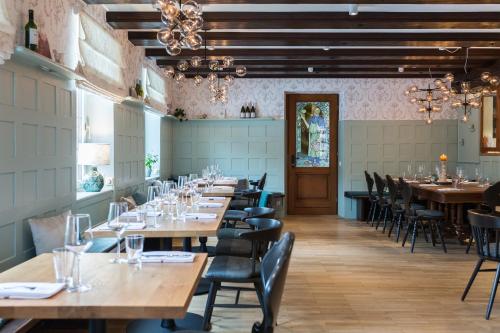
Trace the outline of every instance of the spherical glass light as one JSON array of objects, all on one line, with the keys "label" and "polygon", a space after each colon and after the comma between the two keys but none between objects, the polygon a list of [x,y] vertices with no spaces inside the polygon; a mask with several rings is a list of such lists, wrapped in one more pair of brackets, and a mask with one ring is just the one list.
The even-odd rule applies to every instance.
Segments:
[{"label": "spherical glass light", "polygon": [[218,77],[216,73],[215,73],[212,72],[208,74],[207,78],[209,82],[214,82],[216,81]]},{"label": "spherical glass light", "polygon": [[188,35],[196,32],[196,24],[194,21],[190,20],[182,20],[180,24],[180,29],[183,36],[187,36]]},{"label": "spherical glass light", "polygon": [[165,69],[165,75],[169,78],[173,78],[175,74],[175,69],[171,66],[166,66]]},{"label": "spherical glass light", "polygon": [[435,85],[437,85],[435,86],[439,88],[440,87],[445,84],[444,83],[441,79],[436,79],[434,82]]},{"label": "spherical glass light", "polygon": [[182,71],[186,71],[189,67],[189,63],[185,60],[180,60],[177,64],[177,66],[178,70]]},{"label": "spherical glass light", "polygon": [[233,66],[234,62],[234,58],[230,56],[225,56],[223,59],[223,67],[225,68],[229,68]]},{"label": "spherical glass light", "polygon": [[418,91],[418,87],[415,85],[413,86],[412,86],[409,88],[410,92],[417,92]]},{"label": "spherical glass light", "polygon": [[211,60],[208,65],[209,69],[213,71],[217,71],[219,68],[219,64],[218,60]]},{"label": "spherical glass light", "polygon": [[189,0],[182,4],[182,5],[181,9],[184,15],[190,19],[195,18],[201,15],[202,14],[202,10],[200,6],[195,1]]},{"label": "spherical glass light", "polygon": [[242,77],[246,76],[247,72],[247,70],[245,66],[240,65],[236,67],[236,72],[237,76]]},{"label": "spherical glass light", "polygon": [[470,83],[469,81],[465,81],[461,83],[462,94],[463,93],[468,93],[470,90]]},{"label": "spherical glass light", "polygon": [[429,117],[426,119],[426,123],[429,125],[432,124],[433,121],[431,117]]},{"label": "spherical glass light", "polygon": [[231,75],[227,75],[224,77],[224,81],[226,85],[231,85],[234,81],[234,77]]},{"label": "spherical glass light", "polygon": [[410,91],[408,90],[407,89],[404,93],[405,96],[409,96],[410,95]]},{"label": "spherical glass light", "polygon": [[194,78],[194,83],[196,86],[200,86],[201,85],[203,81],[203,77],[200,75],[196,75]]},{"label": "spherical glass light", "polygon": [[171,44],[175,37],[174,38],[174,34],[172,30],[167,28],[163,28],[158,31],[157,36],[158,41],[163,45],[167,45]]},{"label": "spherical glass light", "polygon": [[191,33],[190,33],[185,37],[183,41],[187,47],[188,47],[193,50],[199,50],[202,45],[202,41],[203,43],[202,37],[198,34],[193,32]]},{"label": "spherical glass light", "polygon": [[203,25],[204,22],[202,17],[201,16],[197,16],[199,17],[193,18],[190,20],[193,22],[195,30],[199,30],[202,29]]},{"label": "spherical glass light", "polygon": [[498,86],[500,82],[500,78],[497,76],[492,76],[491,78],[490,76],[489,83],[493,86]]},{"label": "spherical glass light", "polygon": [[493,75],[489,72],[483,72],[480,77],[483,82],[488,82],[490,78]]},{"label": "spherical glass light", "polygon": [[202,58],[198,56],[193,56],[190,61],[191,66],[194,68],[199,68],[202,64]]},{"label": "spherical glass light", "polygon": [[422,113],[427,111],[428,110],[424,107],[420,107],[418,110],[418,112],[421,112]]},{"label": "spherical glass light", "polygon": [[442,100],[444,102],[446,102],[450,99],[448,95],[443,95]]},{"label": "spherical glass light", "polygon": [[441,111],[441,107],[439,106],[432,106],[432,112],[439,112]]},{"label": "spherical glass light", "polygon": [[180,43],[178,40],[174,39],[166,48],[167,53],[172,56],[176,56],[180,54],[182,50],[181,47]]},{"label": "spherical glass light", "polygon": [[449,82],[453,82],[454,80],[454,74],[452,73],[446,73],[444,77],[445,80]]},{"label": "spherical glass light", "polygon": [[164,1],[164,3],[161,7],[162,14],[169,20],[173,20],[179,16],[180,10],[178,1],[172,0],[167,0],[169,1]]},{"label": "spherical glass light", "polygon": [[185,76],[184,73],[180,72],[177,72],[174,77],[174,79],[176,82],[176,83],[180,84],[185,80]]},{"label": "spherical glass light", "polygon": [[409,101],[411,101],[409,102],[413,104],[417,102],[417,98],[415,97],[412,97],[412,99],[411,97]]},{"label": "spherical glass light", "polygon": [[468,120],[468,115],[465,113],[462,118],[462,120],[461,118],[462,122],[466,123]]},{"label": "spherical glass light", "polygon": [[482,94],[487,96],[492,94],[492,92],[490,88],[488,87],[484,87],[483,89],[482,87],[482,92],[481,92]]}]

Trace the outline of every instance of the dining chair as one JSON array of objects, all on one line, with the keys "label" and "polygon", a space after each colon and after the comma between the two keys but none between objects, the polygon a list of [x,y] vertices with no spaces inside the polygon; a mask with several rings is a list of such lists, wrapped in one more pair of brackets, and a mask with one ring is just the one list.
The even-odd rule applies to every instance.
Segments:
[{"label": "dining chair", "polygon": [[374,177],[377,194],[377,204],[379,212],[375,229],[377,230],[383,217],[385,226],[386,221],[390,211],[390,204],[385,195],[385,190],[386,184],[384,180],[378,173],[374,172]]},{"label": "dining chair", "polygon": [[[239,293],[241,291],[256,291],[261,308],[263,303],[262,298],[262,288],[259,280],[259,276],[261,272],[261,258],[265,257],[270,245],[279,240],[283,224],[280,220],[260,218],[250,218],[245,221],[255,229],[241,234],[239,238],[251,241],[252,245],[252,254],[251,258],[223,255],[215,256],[205,276],[210,282],[210,289],[206,304],[203,325],[203,330],[209,330],[211,326],[211,319],[214,307],[224,307],[228,308],[242,307],[247,308],[256,306],[245,304],[238,304],[239,298],[237,297],[234,304],[215,304],[217,293],[220,289],[231,290],[235,290]],[[247,284],[253,282],[255,289],[236,286],[233,284]],[[223,285],[223,283],[231,283],[231,286]]]},{"label": "dining chair", "polygon": [[[490,214],[486,211],[482,210],[469,210],[468,213],[469,221],[472,228],[473,237],[475,241],[478,257],[479,257],[472,274],[462,295],[461,300],[464,301],[476,277],[479,272],[486,272],[495,271],[496,273],[493,281],[485,317],[489,321],[498,285],[500,281],[500,216]],[[480,269],[485,261],[492,261],[497,263],[497,269]]]},{"label": "dining chair", "polygon": [[444,222],[444,215],[441,211],[426,209],[415,209],[413,203],[413,192],[412,187],[408,183],[401,179],[402,183],[401,191],[405,211],[404,213],[404,217],[407,223],[407,228],[402,243],[402,247],[404,247],[411,229],[412,233],[411,246],[411,253],[413,253],[418,232],[419,227],[420,228],[427,243],[428,239],[425,226],[428,226],[431,235],[432,245],[436,245],[434,230],[435,229],[438,235],[443,251],[447,254],[447,250],[442,231],[442,225]]},{"label": "dining chair", "polygon": [[370,174],[365,170],[365,177],[367,185],[368,193],[368,197],[370,204],[370,206],[367,219],[367,223],[374,223],[374,219],[376,214],[377,203],[377,199],[376,195],[373,194],[373,191],[374,181]]},{"label": "dining chair", "polygon": [[[261,287],[261,296],[263,317],[260,322],[255,322],[251,330],[252,333],[273,333],[276,326],[285,285],[290,261],[295,239],[295,234],[287,231],[282,237],[267,253],[263,258],[258,282]],[[140,333],[145,332],[152,333],[161,332],[159,329],[159,321],[155,321],[137,321],[127,327],[127,333]],[[203,333],[206,331],[199,331],[190,330],[181,332],[185,333]],[[150,323],[149,328],[144,325]],[[143,325],[137,325],[142,322]]]},{"label": "dining chair", "polygon": [[[389,192],[390,197],[391,213],[390,226],[388,232],[388,237],[390,239],[393,228],[396,223],[397,242],[399,239],[399,235],[400,235],[402,219],[404,215],[404,211],[399,200],[400,195],[398,186],[390,175],[386,175],[386,181]],[[385,232],[386,227],[386,223],[384,223],[383,232]]]},{"label": "dining chair", "polygon": [[251,229],[249,225],[245,223],[245,219],[254,217],[265,218],[275,218],[275,209],[268,207],[247,207],[242,211],[247,215],[241,219],[241,223],[237,223],[233,224],[226,223],[226,226],[224,228],[220,228],[217,233],[218,240],[227,239],[233,239],[238,237],[241,232],[245,232]]}]

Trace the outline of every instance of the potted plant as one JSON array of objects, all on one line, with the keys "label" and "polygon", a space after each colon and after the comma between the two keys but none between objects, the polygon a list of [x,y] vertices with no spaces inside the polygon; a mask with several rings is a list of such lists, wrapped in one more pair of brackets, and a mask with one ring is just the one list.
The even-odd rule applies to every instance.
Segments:
[{"label": "potted plant", "polygon": [[153,167],[158,161],[158,155],[147,153],[146,156],[145,163],[146,171],[146,175],[147,177],[151,177]]},{"label": "potted plant", "polygon": [[181,123],[183,120],[186,121],[188,120],[185,113],[185,110],[181,108],[176,108],[174,113],[174,117],[176,117]]}]

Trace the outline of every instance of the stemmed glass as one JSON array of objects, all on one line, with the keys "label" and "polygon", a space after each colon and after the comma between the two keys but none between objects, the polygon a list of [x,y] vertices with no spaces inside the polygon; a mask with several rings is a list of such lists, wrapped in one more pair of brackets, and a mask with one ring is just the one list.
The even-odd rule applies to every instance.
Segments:
[{"label": "stemmed glass", "polygon": [[148,189],[146,208],[147,211],[146,216],[149,216],[148,212],[152,210],[153,219],[153,223],[152,227],[157,228],[158,226],[157,215],[161,202],[159,201],[160,187],[158,186],[149,186]]},{"label": "stemmed glass", "polygon": [[189,174],[189,182],[193,182],[197,180],[198,178],[198,174],[194,173],[190,173],[192,174]]},{"label": "stemmed glass", "polygon": [[188,177],[186,176],[179,176],[178,179],[178,187],[179,189],[183,189],[185,186],[188,180]]},{"label": "stemmed glass", "polygon": [[120,263],[124,261],[120,257],[120,243],[121,237],[127,226],[127,221],[119,218],[124,212],[123,204],[119,202],[112,202],[109,206],[108,216],[107,221],[107,227],[115,233],[117,243],[116,248],[117,248],[116,253],[116,257],[110,260],[111,263]]},{"label": "stemmed glass", "polygon": [[91,219],[89,214],[77,214],[68,216],[66,221],[65,236],[64,244],[66,249],[70,250],[71,252],[75,253],[75,262],[73,274],[73,286],[67,289],[70,292],[85,292],[91,289],[91,286],[83,283],[81,275],[81,258],[82,254],[90,249],[93,243]]}]

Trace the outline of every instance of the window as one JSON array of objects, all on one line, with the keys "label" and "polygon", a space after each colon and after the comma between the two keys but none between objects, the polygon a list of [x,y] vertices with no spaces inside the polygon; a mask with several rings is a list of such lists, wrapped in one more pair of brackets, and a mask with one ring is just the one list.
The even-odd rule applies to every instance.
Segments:
[{"label": "window", "polygon": [[15,26],[9,21],[8,16],[9,18],[7,4],[5,1],[0,1],[0,65],[4,63],[6,60],[10,59],[10,55],[13,53],[15,36]]},{"label": "window", "polygon": [[113,157],[114,139],[114,128],[113,124],[114,112],[114,103],[109,99],[85,89],[77,89],[77,165],[78,163],[77,178],[78,198],[85,197],[84,192],[98,192],[99,184],[94,178],[90,179],[95,168],[97,168],[97,172],[102,175],[104,183],[104,189],[111,189],[114,175]]},{"label": "window", "polygon": [[[160,173],[160,155],[161,141],[160,137],[161,117],[157,114],[145,111],[145,142],[146,164],[146,178],[154,177],[158,177]],[[148,167],[148,159],[150,159],[151,164],[149,169]],[[153,163],[154,159],[157,162]]]},{"label": "window", "polygon": [[145,71],[146,73],[145,88],[146,86],[146,93],[149,99],[162,105],[165,105],[165,81],[163,77],[151,68],[147,67]]}]

